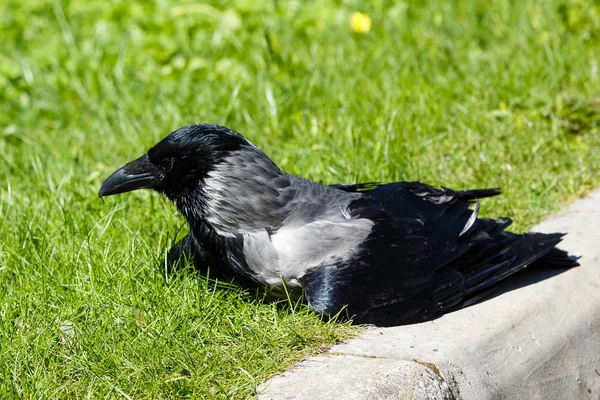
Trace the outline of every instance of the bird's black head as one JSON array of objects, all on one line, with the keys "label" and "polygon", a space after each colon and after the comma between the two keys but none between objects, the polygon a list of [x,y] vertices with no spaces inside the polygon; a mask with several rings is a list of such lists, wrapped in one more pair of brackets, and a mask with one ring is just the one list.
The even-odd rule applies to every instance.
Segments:
[{"label": "bird's black head", "polygon": [[99,197],[107,196],[145,188],[150,188],[163,193],[172,200],[177,200],[183,191],[190,190],[201,186],[203,181],[216,165],[228,155],[245,147],[251,148],[253,145],[236,132],[222,126],[207,124],[197,124],[183,127],[171,133],[141,157],[127,164],[115,172],[104,182],[99,191]]}]

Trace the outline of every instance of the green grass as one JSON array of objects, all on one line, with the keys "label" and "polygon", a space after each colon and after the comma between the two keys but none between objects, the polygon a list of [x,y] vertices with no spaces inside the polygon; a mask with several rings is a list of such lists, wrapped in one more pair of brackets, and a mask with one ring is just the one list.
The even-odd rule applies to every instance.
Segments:
[{"label": "green grass", "polygon": [[[216,122],[236,129],[265,150],[284,170],[323,182],[417,180],[457,188],[502,186],[505,195],[482,203],[482,213],[516,217],[515,230],[523,231],[567,202],[600,185],[600,4],[586,1],[503,1],[407,2],[319,1],[311,6],[299,1],[225,1],[213,6],[174,2],[4,0],[0,4],[0,357],[0,397],[239,398],[250,396],[263,378],[354,332],[345,324],[323,323],[303,306],[286,307],[268,303],[233,288],[220,288],[189,269],[168,276],[163,268],[166,249],[186,230],[174,207],[154,193],[133,193],[100,201],[96,194],[104,177],[179,126],[195,122]],[[353,11],[364,11],[373,19],[372,30],[365,35],[352,32],[349,21]]]}]

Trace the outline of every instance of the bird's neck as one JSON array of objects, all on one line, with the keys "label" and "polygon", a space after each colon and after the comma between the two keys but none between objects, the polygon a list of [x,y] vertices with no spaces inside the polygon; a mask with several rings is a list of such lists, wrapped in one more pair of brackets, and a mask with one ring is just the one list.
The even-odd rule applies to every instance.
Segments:
[{"label": "bird's neck", "polygon": [[233,154],[217,165],[205,178],[200,188],[200,193],[196,194],[200,207],[180,207],[184,215],[193,226],[192,220],[203,220],[217,233],[226,237],[231,237],[237,234],[250,232],[259,229],[268,229],[278,227],[286,217],[280,214],[282,203],[286,200],[281,198],[280,190],[289,185],[289,175],[283,172],[264,154],[253,151],[241,151]]}]

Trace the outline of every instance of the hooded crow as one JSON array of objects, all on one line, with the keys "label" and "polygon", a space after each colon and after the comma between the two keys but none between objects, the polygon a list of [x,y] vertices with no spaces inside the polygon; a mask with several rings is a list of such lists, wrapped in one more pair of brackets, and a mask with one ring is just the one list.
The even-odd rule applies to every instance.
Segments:
[{"label": "hooded crow", "polygon": [[438,189],[418,182],[400,182],[385,184],[324,185],[284,172],[262,151],[238,133],[222,126],[197,123],[174,131],[139,158],[130,162],[112,174],[101,186],[98,196],[107,196],[149,187],[163,194],[173,202],[189,223],[190,233],[170,251],[172,262],[184,255],[189,256],[198,268],[209,269],[215,276],[234,280],[246,287],[266,289],[276,296],[304,297],[311,308],[327,317],[342,314],[352,318],[355,323],[371,323],[383,326],[420,322],[472,304],[487,296],[498,282],[529,265],[572,267],[578,265],[576,259],[555,247],[564,235],[535,233],[518,234],[505,232],[512,220],[478,218],[479,199],[500,194],[498,189],[456,191],[445,188]]}]

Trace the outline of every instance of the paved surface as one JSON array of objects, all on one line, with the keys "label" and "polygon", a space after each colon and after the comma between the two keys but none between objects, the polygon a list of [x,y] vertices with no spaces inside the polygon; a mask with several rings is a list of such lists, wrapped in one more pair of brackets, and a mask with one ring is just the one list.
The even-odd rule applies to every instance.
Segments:
[{"label": "paved surface", "polygon": [[306,360],[284,374],[273,378],[259,388],[259,399],[522,399],[600,399],[600,190],[585,198],[574,203],[565,211],[532,229],[543,232],[569,232],[560,247],[582,257],[580,267],[565,271],[528,271],[510,279],[494,298],[427,323],[391,328],[366,328],[359,337],[333,347],[329,353]]}]

